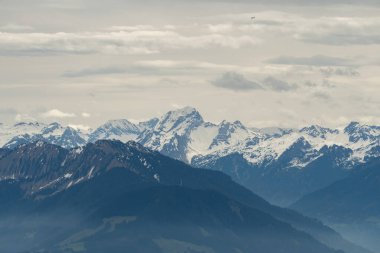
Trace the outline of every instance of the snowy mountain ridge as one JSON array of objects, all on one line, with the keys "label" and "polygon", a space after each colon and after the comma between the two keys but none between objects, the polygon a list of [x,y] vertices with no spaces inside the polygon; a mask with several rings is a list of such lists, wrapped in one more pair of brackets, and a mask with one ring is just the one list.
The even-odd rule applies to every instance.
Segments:
[{"label": "snowy mountain ridge", "polygon": [[96,129],[87,133],[55,123],[47,124],[35,122],[18,123],[12,126],[0,124],[0,146],[11,149],[19,145],[40,140],[67,148],[82,146],[89,142],[93,142],[103,139],[114,139],[126,142],[131,140],[136,141],[149,148],[160,152],[171,157],[193,164],[196,159],[196,166],[211,163],[222,157],[236,153],[241,154],[247,162],[259,166],[263,166],[279,159],[284,152],[294,147],[296,143],[302,140],[303,144],[299,151],[303,154],[308,154],[301,160],[295,156],[293,160],[288,161],[288,165],[293,167],[302,168],[321,155],[322,148],[335,145],[350,149],[352,153],[346,164],[363,162],[369,157],[380,156],[379,148],[380,144],[380,126],[373,126],[363,125],[357,122],[352,122],[345,128],[341,130],[314,125],[298,129],[265,128],[267,129],[248,128],[239,121],[232,122],[224,121],[217,125],[205,121],[196,109],[189,107],[168,112],[159,119],[155,118],[146,122],[135,124],[125,119],[109,121]]}]

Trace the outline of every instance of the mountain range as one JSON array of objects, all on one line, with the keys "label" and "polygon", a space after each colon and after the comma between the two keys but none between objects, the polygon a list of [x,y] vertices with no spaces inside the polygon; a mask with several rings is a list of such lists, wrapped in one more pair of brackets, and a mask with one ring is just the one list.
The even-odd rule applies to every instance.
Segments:
[{"label": "mountain range", "polygon": [[236,181],[273,203],[282,206],[288,206],[307,194],[323,188],[336,181],[345,178],[354,168],[372,159],[380,156],[380,126],[371,126],[353,122],[341,129],[332,129],[315,125],[310,126],[299,129],[267,128],[262,129],[246,127],[239,121],[231,122],[223,121],[218,124],[205,121],[196,109],[190,107],[186,107],[175,111],[171,111],[160,117],[136,124],[132,123],[126,119],[109,121],[94,130],[84,131],[62,126],[58,123],[46,124],[36,122],[26,123],[19,123],[13,126],[0,125],[0,145],[7,149],[12,149],[20,145],[40,140],[66,148],[75,148],[104,139],[126,141],[133,140],[153,150],[196,167],[222,171],[229,175]]},{"label": "mountain range", "polygon": [[132,141],[125,143],[119,141],[101,140],[81,147],[67,149],[41,141],[21,145],[13,149],[1,149],[0,156],[0,248],[2,252],[16,253],[27,252],[106,252],[179,252],[227,252],[292,252],[331,253],[335,252],[358,253],[370,252],[345,240],[333,230],[314,219],[308,218],[292,210],[274,206],[232,180],[229,176],[217,171],[194,168],[180,161],[168,157]]},{"label": "mountain range", "polygon": [[365,245],[376,252],[380,250],[380,244],[378,238],[380,230],[380,159],[375,159],[362,165],[345,178],[334,183],[322,189],[305,196],[291,206],[293,208],[303,213],[321,220],[340,231],[347,238],[362,245]]}]

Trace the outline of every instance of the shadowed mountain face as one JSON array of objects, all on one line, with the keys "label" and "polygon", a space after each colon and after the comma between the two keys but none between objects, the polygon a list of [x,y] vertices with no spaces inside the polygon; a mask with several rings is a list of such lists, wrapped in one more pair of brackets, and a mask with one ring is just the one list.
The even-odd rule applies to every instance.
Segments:
[{"label": "shadowed mountain face", "polygon": [[[235,183],[227,176],[219,172],[193,168],[183,163],[149,150],[133,142],[125,144],[117,141],[98,141],[83,148],[68,150],[41,142],[25,145],[6,153],[0,160],[1,188],[0,200],[2,208],[0,212],[0,230],[8,233],[0,233],[0,244],[3,252],[104,252],[108,249],[112,252],[271,252],[334,252],[332,248],[341,249],[347,252],[368,252],[343,240],[337,233],[318,222],[300,215],[295,212],[273,206],[256,195]],[[17,244],[21,239],[25,243]]]},{"label": "shadowed mountain face", "polygon": [[[55,252],[70,252],[76,248],[80,247],[86,252],[104,252],[108,250],[115,252],[123,252],[130,250],[141,252],[186,252],[187,247],[191,252],[252,252],[266,252],[275,250],[280,246],[282,252],[334,252],[308,235],[295,230],[289,225],[279,221],[261,211],[247,207],[219,193],[209,190],[196,190],[188,188],[175,186],[165,186],[140,182],[125,169],[119,168],[106,173],[103,177],[98,177],[37,203],[31,203],[23,209],[29,210],[26,215],[26,220],[33,220],[41,216],[46,218],[46,223],[37,223],[38,227],[32,225],[34,236],[30,243],[38,243],[37,249],[46,249]],[[72,225],[56,234],[48,235],[44,227],[49,231],[60,228],[59,222],[51,227],[49,220],[60,220],[62,216],[67,221],[76,221]],[[16,226],[16,231],[25,228]],[[43,241],[48,236],[49,240]],[[108,189],[105,193],[104,187]]]},{"label": "shadowed mountain face", "polygon": [[351,239],[369,246],[376,252],[380,252],[380,244],[377,237],[380,232],[380,172],[380,159],[374,159],[374,160],[352,172],[348,177],[312,194],[307,195],[293,205],[295,209],[301,211],[306,214],[321,219],[335,227],[345,235]]}]

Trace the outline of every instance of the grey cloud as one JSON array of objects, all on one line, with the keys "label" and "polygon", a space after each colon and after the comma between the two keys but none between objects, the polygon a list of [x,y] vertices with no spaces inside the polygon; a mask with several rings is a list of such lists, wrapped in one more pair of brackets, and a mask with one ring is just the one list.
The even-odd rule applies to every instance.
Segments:
[{"label": "grey cloud", "polygon": [[18,113],[18,111],[12,108],[3,108],[5,109],[0,109],[0,126],[2,123],[9,122],[11,120],[15,119],[14,118]]},{"label": "grey cloud", "polygon": [[271,76],[270,76],[263,80],[263,84],[266,86],[264,87],[275,91],[288,91],[293,90],[298,88],[297,85],[293,84],[289,84],[288,82],[281,80],[275,78]]},{"label": "grey cloud", "polygon": [[237,91],[246,90],[252,90],[263,89],[263,87],[258,83],[251,81],[247,79],[242,75],[234,72],[227,72],[220,77],[213,81],[213,85],[218,87]]},{"label": "grey cloud", "polygon": [[73,78],[80,77],[107,75],[120,74],[135,74],[147,76],[177,75],[187,75],[190,73],[209,73],[212,71],[227,71],[238,67],[240,66],[233,65],[217,64],[208,62],[194,61],[183,61],[161,60],[152,60],[150,61],[138,61],[128,65],[122,67],[118,66],[111,66],[101,67],[87,68],[79,70],[74,70],[68,71],[62,74],[63,77]]},{"label": "grey cloud", "polygon": [[84,70],[74,71],[69,71],[64,73],[63,76],[64,77],[74,78],[81,77],[94,76],[101,75],[120,74],[124,73],[127,71],[125,69],[116,67],[105,67],[103,68],[83,69]]},{"label": "grey cloud", "polygon": [[336,76],[349,76],[347,77],[359,76],[360,74],[357,70],[350,68],[340,68],[326,67],[324,68],[320,68],[320,72],[325,76],[327,77]]},{"label": "grey cloud", "polygon": [[315,66],[350,66],[355,65],[350,61],[352,60],[337,57],[333,57],[321,55],[314,55],[316,56],[306,57],[299,57],[285,56],[281,56],[276,58],[270,59],[267,62],[271,64],[290,65],[294,65]]},{"label": "grey cloud", "polygon": [[205,34],[189,35],[180,33],[167,29],[150,30],[93,32],[65,33],[66,32],[48,33],[0,33],[0,53],[4,55],[57,54],[80,54],[99,53],[116,55],[125,54],[143,55],[159,53],[165,51],[173,50],[194,49],[206,49],[211,47],[215,47],[237,49],[247,45],[256,45],[258,40],[246,35],[235,36],[231,35],[211,34]]},{"label": "grey cloud", "polygon": [[18,113],[17,110],[16,110],[12,108],[3,108],[5,109],[0,109],[0,115],[13,115]]},{"label": "grey cloud", "polygon": [[297,38],[302,40],[306,42],[321,44],[336,45],[361,45],[380,44],[380,34],[373,34],[359,33],[359,31],[353,30],[351,31],[347,31],[343,33],[336,31],[336,33],[319,34],[309,33],[300,34]]},{"label": "grey cloud", "polygon": [[0,26],[0,31],[7,31],[20,32],[29,31],[33,30],[33,27],[28,26],[24,25],[14,24],[5,24]]},{"label": "grey cloud", "polygon": [[318,92],[314,92],[312,95],[313,97],[323,100],[329,100],[331,98],[329,94],[325,93],[326,92],[316,91]]},{"label": "grey cloud", "polygon": [[357,17],[353,16],[343,17],[336,16],[334,17],[321,17],[320,19],[310,20],[305,20],[305,25],[303,29],[298,29],[292,37],[305,42],[338,46],[361,45],[380,44],[380,19],[376,16]]},{"label": "grey cloud", "polygon": [[213,82],[214,86],[218,87],[237,91],[240,90],[269,90],[277,92],[281,92],[293,90],[297,89],[299,87],[295,84],[291,84],[285,81],[276,78],[271,76],[269,76],[259,83],[249,80],[241,74],[234,72],[227,72]]}]

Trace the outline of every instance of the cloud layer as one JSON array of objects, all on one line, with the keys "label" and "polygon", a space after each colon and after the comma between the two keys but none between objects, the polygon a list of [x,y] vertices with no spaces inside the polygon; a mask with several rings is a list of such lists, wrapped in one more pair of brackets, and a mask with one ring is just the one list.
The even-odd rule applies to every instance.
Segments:
[{"label": "cloud layer", "polygon": [[0,109],[0,122],[28,119],[48,121],[57,120],[70,125],[96,126],[111,118],[149,118],[160,115],[178,105],[188,105],[196,107],[211,120],[217,122],[222,119],[234,120],[239,119],[252,126],[301,126],[313,123],[336,126],[345,121],[367,119],[373,121],[379,117],[380,63],[377,53],[380,49],[380,2],[373,0],[356,1],[352,0],[293,0],[284,2],[279,0],[238,1],[217,0],[205,1],[165,0],[129,1],[117,0],[104,1],[96,0],[45,0],[25,1],[3,0],[0,9]]},{"label": "cloud layer", "polygon": [[220,77],[213,81],[212,83],[217,87],[233,90],[238,91],[244,90],[248,90],[263,89],[261,85],[255,82],[251,81],[247,79],[242,75],[234,72],[228,72],[226,73],[225,73]]},{"label": "cloud layer", "polygon": [[119,30],[121,31],[69,33],[64,32],[52,33],[18,33],[0,32],[0,53],[4,55],[30,55],[53,54],[90,54],[97,53],[112,54],[116,55],[121,54],[153,54],[163,52],[168,50],[199,49],[206,49],[211,47],[230,48],[237,49],[246,45],[254,45],[258,43],[258,40],[250,36],[242,35],[236,36],[217,34],[210,34],[186,35],[170,30]]},{"label": "cloud layer", "polygon": [[70,118],[75,117],[77,116],[73,113],[71,113],[63,112],[57,109],[52,109],[40,115],[44,118]]}]

